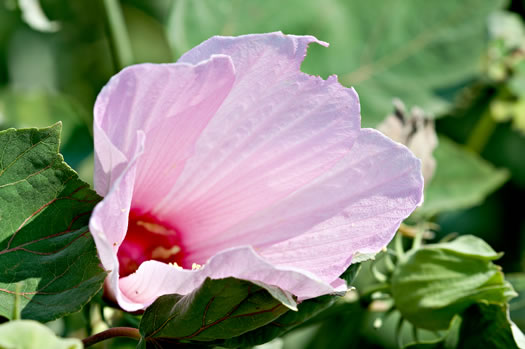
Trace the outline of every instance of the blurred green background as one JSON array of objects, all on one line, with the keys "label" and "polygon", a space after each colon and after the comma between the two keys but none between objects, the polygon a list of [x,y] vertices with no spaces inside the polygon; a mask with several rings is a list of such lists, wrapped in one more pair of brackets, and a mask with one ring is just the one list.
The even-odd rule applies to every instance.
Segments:
[{"label": "blurred green background", "polygon": [[[433,154],[437,160],[436,174],[426,188],[426,203],[414,216],[438,224],[435,240],[452,233],[477,235],[505,254],[499,262],[506,273],[519,273],[525,270],[525,57],[525,1],[467,0],[422,1],[418,0],[156,0],[0,0],[0,127],[44,127],[61,120],[64,126],[61,150],[66,160],[86,181],[93,182],[92,111],[96,96],[108,79],[126,65],[143,62],[174,62],[183,53],[211,36],[282,31],[288,34],[308,34],[330,43],[329,49],[312,44],[302,68],[306,72],[325,77],[337,73],[342,84],[355,87],[362,103],[363,127],[375,127],[393,110],[392,99],[399,98],[409,108],[418,106],[434,119],[441,143]],[[284,339],[284,348],[370,348],[395,347],[394,318],[375,330],[376,313],[360,306],[358,302],[347,301],[338,305],[338,310],[325,315],[325,321],[293,332]],[[511,307],[514,321],[525,330],[525,303],[518,298]],[[56,326],[59,331],[70,334],[80,327],[74,320]],[[515,288],[525,288],[520,274],[516,274]],[[357,282],[366,285],[366,276]]]}]

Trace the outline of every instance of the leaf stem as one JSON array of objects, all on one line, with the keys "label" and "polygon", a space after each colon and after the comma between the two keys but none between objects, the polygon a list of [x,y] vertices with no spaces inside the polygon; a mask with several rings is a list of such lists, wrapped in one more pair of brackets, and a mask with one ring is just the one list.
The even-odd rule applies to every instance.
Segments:
[{"label": "leaf stem", "polygon": [[84,347],[88,347],[105,340],[116,337],[126,337],[135,339],[140,340],[141,336],[137,328],[127,327],[114,327],[91,336],[86,338],[82,340]]},{"label": "leaf stem", "polygon": [[398,233],[397,232],[394,238],[394,247],[398,261],[403,262],[405,261],[406,257],[406,255],[403,247],[402,234]]},{"label": "leaf stem", "polygon": [[371,297],[373,293],[380,292],[390,292],[390,284],[386,282],[375,284],[366,289],[360,294],[360,298],[362,299],[366,299]]},{"label": "leaf stem", "polygon": [[416,231],[415,237],[414,238],[412,242],[412,245],[411,249],[414,250],[419,249],[421,246],[423,241],[423,237],[425,232],[422,228],[423,227],[419,227]]},{"label": "leaf stem", "polygon": [[15,295],[13,311],[13,320],[19,320],[21,319],[20,300],[20,295],[21,285],[20,283],[16,283],[15,286]]},{"label": "leaf stem", "polygon": [[110,42],[116,64],[119,70],[134,63],[133,50],[132,52],[131,43],[126,26],[124,16],[118,0],[103,0],[104,9],[106,13],[107,24],[109,31]]},{"label": "leaf stem", "polygon": [[483,150],[487,144],[491,137],[497,125],[490,112],[490,108],[487,108],[478,121],[475,126],[467,141],[466,146],[467,148],[476,153],[480,154]]}]

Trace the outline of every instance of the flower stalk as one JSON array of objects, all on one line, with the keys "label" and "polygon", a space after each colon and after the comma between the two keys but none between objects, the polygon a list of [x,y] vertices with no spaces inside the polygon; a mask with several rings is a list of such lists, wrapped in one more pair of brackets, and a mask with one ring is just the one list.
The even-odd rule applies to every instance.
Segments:
[{"label": "flower stalk", "polygon": [[105,340],[117,337],[124,337],[131,338],[139,340],[141,337],[138,329],[130,327],[115,327],[101,332],[86,338],[82,340],[84,347],[86,348]]}]

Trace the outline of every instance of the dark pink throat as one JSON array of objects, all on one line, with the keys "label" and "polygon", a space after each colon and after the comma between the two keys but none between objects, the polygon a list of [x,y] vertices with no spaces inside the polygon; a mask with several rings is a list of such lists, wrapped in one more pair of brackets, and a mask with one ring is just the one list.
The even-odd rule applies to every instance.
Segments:
[{"label": "dark pink throat", "polygon": [[149,260],[155,260],[167,263],[175,263],[181,266],[184,254],[182,246],[180,242],[180,238],[174,230],[158,222],[154,217],[148,216],[138,216],[132,211],[129,216],[128,228],[126,236],[119,248],[117,255],[119,262],[119,271],[120,277],[124,277],[135,272],[142,263]]}]

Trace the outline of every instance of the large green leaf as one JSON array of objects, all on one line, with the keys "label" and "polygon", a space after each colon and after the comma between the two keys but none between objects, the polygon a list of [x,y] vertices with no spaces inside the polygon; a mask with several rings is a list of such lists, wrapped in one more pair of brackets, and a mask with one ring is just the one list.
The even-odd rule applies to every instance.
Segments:
[{"label": "large green leaf", "polygon": [[[158,300],[147,310],[141,325],[145,337],[150,336],[142,345],[147,341],[158,343],[157,335],[161,337],[160,342],[171,343],[172,340],[181,341],[189,340],[194,341],[208,341],[226,348],[248,347],[266,343],[277,337],[282,335],[309,320],[331,306],[338,297],[337,295],[328,295],[304,301],[295,308],[295,303],[290,301],[279,289],[266,285],[254,285],[246,281],[230,278],[221,280],[213,280],[209,279],[201,286],[200,291],[194,291],[200,298],[196,300],[189,294],[190,300],[185,300],[177,295],[166,296],[166,300]],[[180,328],[180,321],[184,322],[184,319],[175,319],[169,321],[178,321],[169,326],[183,331],[183,334],[169,329],[162,335],[155,334],[152,341],[150,331],[155,330],[155,325],[148,323],[153,318],[157,322],[158,315],[155,309],[174,309],[165,315],[163,310],[160,319],[173,316],[180,317],[181,306],[185,312],[183,316],[192,316],[198,319],[204,316],[202,312],[202,304],[209,302],[223,302],[217,315],[206,313],[206,318],[218,319],[244,302],[253,302],[250,292],[263,300],[256,299],[255,307],[239,308],[233,313],[227,316],[236,317],[246,317],[250,319],[249,325],[240,326],[228,317],[214,324],[221,331],[219,335],[213,331],[203,330],[199,322],[187,328]],[[351,285],[360,268],[360,264],[353,264],[341,277]],[[279,302],[289,308],[278,307],[272,310]],[[235,287],[234,295],[230,296],[227,292]],[[271,312],[264,317],[260,317],[261,313]],[[198,331],[208,331],[204,336]],[[227,332],[221,332],[225,330],[220,326],[225,326]],[[174,303],[178,309],[172,308]],[[262,306],[265,310],[258,309]],[[197,335],[188,335],[192,333]]]},{"label": "large green leaf", "polygon": [[238,336],[270,323],[289,310],[282,302],[273,297],[269,291],[250,282],[231,278],[213,280],[208,278],[200,287],[189,294],[184,296],[173,294],[159,297],[151,306],[147,308],[141,321],[139,329],[143,338],[139,346],[145,348],[147,344],[163,347],[183,342],[208,342],[227,339]]},{"label": "large green leaf", "polygon": [[329,295],[307,300],[298,305],[298,311],[289,310],[278,318],[266,325],[244,334],[240,336],[225,340],[225,341],[219,344],[224,347],[231,348],[248,347],[265,343],[275,338],[284,334],[305,322],[329,307],[333,304],[337,296],[332,296]]},{"label": "large green leaf", "polygon": [[[221,343],[221,346],[233,348],[254,346],[262,344],[282,335],[311,319],[316,319],[315,316],[326,310],[333,305],[341,297],[334,295],[324,296],[304,301],[298,305],[298,311],[289,310],[278,318],[270,323],[240,336],[228,339]],[[354,263],[339,277],[344,280],[348,285],[352,285],[361,268],[361,263]],[[345,306],[340,306],[335,309],[331,308],[334,312],[338,313],[340,309],[345,309],[349,308]],[[355,317],[356,313],[351,315]]]},{"label": "large green leaf", "polygon": [[95,247],[87,226],[90,214],[94,206],[100,199],[69,167],[58,152],[61,123],[42,129],[11,129],[0,132],[0,315],[12,319],[16,306],[16,300],[20,301],[21,317],[28,319],[48,321],[78,310],[101,288],[106,273],[100,267]]},{"label": "large green leaf", "polygon": [[29,320],[16,320],[0,325],[0,349],[82,349],[83,347],[82,342],[78,339],[71,338],[65,339],[59,338],[47,327],[35,321]]},{"label": "large green leaf", "polygon": [[271,0],[260,1],[252,0],[233,1],[229,0],[178,0],[174,3],[168,23],[168,35],[178,56],[212,35],[234,35],[281,30],[290,34],[309,34],[330,42],[330,48],[312,47],[304,66],[305,71],[323,75],[338,74],[344,84],[354,86],[359,94],[362,104],[363,122],[364,126],[375,126],[390,112],[392,97],[400,98],[409,106],[418,105],[430,113],[439,113],[449,106],[450,99],[441,96],[456,90],[454,88],[480,73],[482,55],[486,49],[488,15],[501,5],[501,1],[491,0],[453,0],[431,1],[408,0],[396,1],[372,0],[335,0],[315,1],[291,0],[287,1]]},{"label": "large green leaf", "polygon": [[504,280],[504,276],[499,267],[491,262],[500,256],[480,239],[473,236],[463,236],[450,243],[443,243],[425,246],[409,253],[406,261],[399,264],[394,271],[391,281],[391,290],[396,307],[404,317],[418,327],[433,330],[447,329],[453,316],[461,313],[472,304],[481,301],[486,301],[504,305],[515,293],[509,283]]},{"label": "large green leaf", "polygon": [[471,207],[479,204],[491,193],[503,184],[509,178],[508,171],[501,169],[497,169],[474,153],[469,152],[445,137],[440,137],[438,146],[434,153],[437,163],[436,172],[431,182],[425,189],[425,198],[423,206],[416,210],[416,215],[431,216],[439,212],[456,210]]}]

